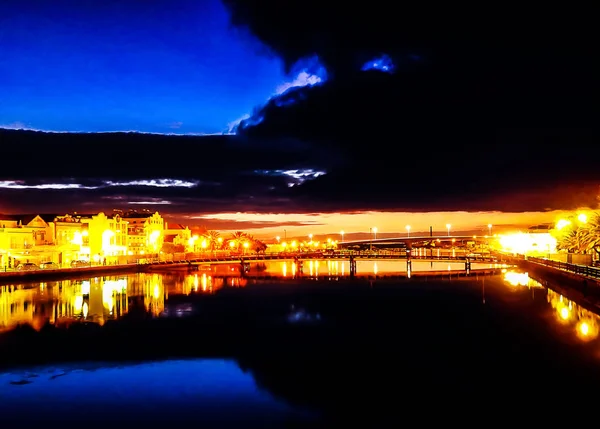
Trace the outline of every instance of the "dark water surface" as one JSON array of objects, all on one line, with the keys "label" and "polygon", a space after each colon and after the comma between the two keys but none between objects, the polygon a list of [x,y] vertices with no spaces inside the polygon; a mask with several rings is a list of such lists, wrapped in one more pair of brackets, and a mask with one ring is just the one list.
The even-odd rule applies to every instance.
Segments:
[{"label": "dark water surface", "polygon": [[[434,277],[388,280],[317,278],[262,280],[215,273],[145,274],[33,285],[0,286],[0,320],[6,331],[0,338],[0,408],[0,427],[32,427],[33,422],[62,422],[62,427],[88,427],[139,423],[153,428],[184,421],[195,427],[347,427],[357,425],[376,428],[434,424],[560,424],[583,418],[596,409],[594,392],[600,381],[599,317],[523,273],[509,270],[501,275],[445,278]],[[16,327],[20,323],[29,323],[35,328]]]},{"label": "dark water surface", "polygon": [[134,364],[77,364],[33,367],[0,374],[0,392],[3,423],[23,427],[32,427],[49,422],[66,427],[105,427],[107,423],[122,424],[166,425],[184,421],[214,427],[245,427],[249,425],[268,428],[279,428],[291,422],[310,422],[316,420],[312,414],[295,408],[275,398],[266,391],[258,389],[251,375],[243,372],[234,361],[206,359],[202,360],[173,360]]}]

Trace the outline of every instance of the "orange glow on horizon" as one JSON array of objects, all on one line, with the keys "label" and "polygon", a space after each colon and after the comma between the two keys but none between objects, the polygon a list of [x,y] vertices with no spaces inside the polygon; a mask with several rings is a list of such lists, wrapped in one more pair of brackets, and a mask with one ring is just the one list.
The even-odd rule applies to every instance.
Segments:
[{"label": "orange glow on horizon", "polygon": [[[426,213],[365,211],[367,212],[335,213],[286,214],[268,213],[218,213],[190,217],[188,223],[200,223],[212,221],[221,222],[240,222],[240,226],[226,229],[240,229],[262,237],[272,237],[281,236],[284,229],[288,237],[311,234],[337,236],[342,229],[345,235],[356,233],[368,233],[373,224],[378,226],[378,236],[383,237],[391,233],[407,235],[405,225],[411,225],[410,234],[416,236],[422,233],[428,236],[430,225],[434,232],[444,235],[448,233],[446,225],[452,224],[451,233],[481,229],[487,232],[489,224],[494,225],[494,232],[525,230],[531,226],[541,224],[550,224],[573,212],[565,211],[531,212],[516,213],[498,212],[432,212]],[[269,223],[278,224],[275,226],[268,226]]]}]

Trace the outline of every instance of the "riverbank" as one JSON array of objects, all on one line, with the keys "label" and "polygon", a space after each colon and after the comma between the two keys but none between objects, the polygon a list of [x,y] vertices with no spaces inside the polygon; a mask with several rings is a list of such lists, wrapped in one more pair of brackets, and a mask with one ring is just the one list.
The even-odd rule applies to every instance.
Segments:
[{"label": "riverbank", "polygon": [[527,272],[533,278],[541,282],[543,286],[547,287],[576,302],[584,308],[595,313],[600,314],[600,280],[571,272],[525,260],[516,259],[512,261],[522,270]]},{"label": "riverbank", "polygon": [[144,271],[146,265],[138,264],[130,264],[126,265],[118,265],[96,266],[72,268],[61,268],[53,270],[12,271],[0,271],[0,284],[5,284],[16,281],[23,282],[48,281],[52,281],[85,277],[127,274],[135,273]]}]

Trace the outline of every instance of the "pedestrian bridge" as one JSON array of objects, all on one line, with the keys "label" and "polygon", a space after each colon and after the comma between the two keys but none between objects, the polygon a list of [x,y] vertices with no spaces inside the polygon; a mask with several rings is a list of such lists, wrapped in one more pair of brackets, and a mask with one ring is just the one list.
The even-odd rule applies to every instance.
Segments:
[{"label": "pedestrian bridge", "polygon": [[411,248],[415,245],[421,245],[434,242],[439,244],[450,243],[464,243],[468,242],[485,243],[489,241],[488,236],[458,235],[441,235],[411,236],[407,235],[401,237],[364,239],[338,242],[338,248],[364,247],[385,248],[391,248],[404,247]]},{"label": "pedestrian bridge", "polygon": [[262,253],[234,256],[222,255],[222,256],[190,258],[178,260],[161,261],[157,260],[149,260],[146,264],[154,266],[189,265],[208,264],[226,264],[248,262],[298,260],[346,260],[350,259],[357,260],[403,260],[410,259],[432,261],[453,261],[492,262],[497,262],[497,258],[493,255],[487,254],[469,254],[461,251],[436,254],[414,254],[414,252],[408,255],[406,251],[400,252],[392,252],[388,251],[382,252],[358,251],[352,251],[342,250],[333,252],[292,252]]}]

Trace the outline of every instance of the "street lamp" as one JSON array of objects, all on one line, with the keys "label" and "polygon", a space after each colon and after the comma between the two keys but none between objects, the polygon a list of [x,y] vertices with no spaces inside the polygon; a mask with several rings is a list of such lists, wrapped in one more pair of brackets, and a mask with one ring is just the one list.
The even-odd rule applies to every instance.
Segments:
[{"label": "street lamp", "polygon": [[446,227],[448,232],[448,236],[450,236],[450,234],[451,224],[447,223],[449,224],[446,224]]},{"label": "street lamp", "polygon": [[344,230],[341,230],[340,232],[341,238],[341,242],[345,241],[344,240],[344,234],[345,234]]},{"label": "street lamp", "polygon": [[407,238],[410,237],[410,231],[411,227],[410,225],[406,225],[406,227],[405,227],[407,231]]},{"label": "street lamp", "polygon": [[492,224],[490,224],[492,223],[488,224],[488,228],[489,234],[487,235],[492,236]]},{"label": "street lamp", "polygon": [[280,236],[276,236],[276,240],[279,244],[280,240]]},{"label": "street lamp", "polygon": [[377,238],[377,231],[378,231],[377,227],[373,227],[372,229],[374,236],[375,241]]},{"label": "street lamp", "polygon": [[309,238],[312,243],[313,236],[312,232],[311,234],[308,235]]}]

